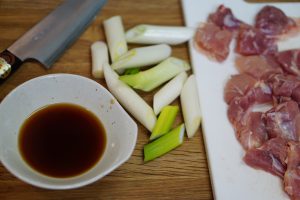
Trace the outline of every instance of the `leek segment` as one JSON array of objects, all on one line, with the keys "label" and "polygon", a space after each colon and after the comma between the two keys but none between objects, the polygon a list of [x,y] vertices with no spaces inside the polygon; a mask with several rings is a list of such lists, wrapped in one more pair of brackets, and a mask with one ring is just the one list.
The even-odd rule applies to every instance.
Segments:
[{"label": "leek segment", "polygon": [[170,56],[172,51],[170,46],[165,44],[161,44],[159,45],[155,45],[143,47],[136,48],[132,49],[129,51],[120,56],[118,59],[113,62],[111,66],[114,70],[131,68],[136,67],[141,67],[153,65],[159,63],[164,60]]},{"label": "leek segment", "polygon": [[180,107],[176,106],[167,106],[165,107],[164,107],[160,115],[159,116],[157,121],[152,132],[151,137],[150,135],[150,140],[153,140],[169,132],[173,125]]},{"label": "leek segment", "polygon": [[147,92],[152,90],[184,71],[186,71],[190,69],[190,65],[185,61],[177,58],[171,57],[170,57],[165,60],[156,66],[144,71],[131,75],[126,75],[120,76],[120,80],[133,87],[133,88],[142,90]]},{"label": "leek segment", "polygon": [[98,42],[94,42],[91,46],[92,62],[92,74],[94,78],[102,78],[104,77],[103,68],[103,64],[109,61],[108,52],[107,46],[105,42],[101,41],[96,41]]},{"label": "leek segment", "polygon": [[186,72],[184,71],[179,74],[167,83],[154,95],[153,100],[153,108],[156,115],[158,115],[164,107],[172,103],[180,94],[183,86],[188,76]]},{"label": "leek segment", "polygon": [[150,131],[152,131],[156,122],[156,115],[155,115],[153,110],[135,91],[127,85],[120,81],[119,78],[118,74],[110,67],[108,63],[106,63],[103,67],[104,71],[104,75],[108,88],[115,97],[125,108],[128,112],[132,114],[135,119],[137,120],[145,127]]},{"label": "leek segment", "polygon": [[184,124],[182,124],[172,130],[168,133],[162,136],[156,140],[144,146],[144,161],[146,162],[154,159],[163,155],[179,146],[183,143],[185,127]]},{"label": "leek segment", "polygon": [[103,22],[105,34],[107,42],[109,49],[110,56],[113,63],[116,59],[117,59],[122,55],[128,51],[127,43],[125,37],[124,29],[121,16],[113,16]]},{"label": "leek segment", "polygon": [[140,68],[129,68],[125,70],[124,75],[128,75],[137,74],[140,70]]},{"label": "leek segment", "polygon": [[163,43],[172,45],[176,45],[181,44],[188,41],[188,40],[192,39],[195,33],[195,29],[193,28],[184,27],[180,26],[162,26],[154,25],[142,24],[134,27],[127,31],[125,35],[127,42],[131,43],[144,44],[161,44]]},{"label": "leek segment", "polygon": [[180,96],[182,112],[188,138],[192,138],[200,127],[201,119],[201,113],[198,94],[196,82],[195,75],[191,75],[186,81],[182,89]]}]

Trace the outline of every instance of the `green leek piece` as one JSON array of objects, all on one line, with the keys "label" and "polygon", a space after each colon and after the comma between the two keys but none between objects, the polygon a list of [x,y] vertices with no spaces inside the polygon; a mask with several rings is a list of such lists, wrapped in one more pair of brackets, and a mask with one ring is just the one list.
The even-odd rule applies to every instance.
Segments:
[{"label": "green leek piece", "polygon": [[144,71],[131,75],[124,75],[119,77],[120,80],[133,87],[133,88],[142,90],[147,92],[152,90],[169,80],[178,74],[184,71],[186,71],[190,69],[190,65],[185,61],[177,58],[171,57],[170,57],[165,60],[156,66]]},{"label": "green leek piece", "polygon": [[165,106],[162,110],[155,125],[149,140],[153,140],[169,132],[176,118],[176,116],[179,110],[179,107],[177,106]]},{"label": "green leek piece", "polygon": [[128,75],[137,74],[140,70],[140,68],[129,68],[125,70],[124,75]]},{"label": "green leek piece", "polygon": [[182,124],[172,130],[168,133],[162,136],[156,140],[150,143],[149,143],[144,146],[144,162],[146,162],[154,159],[163,155],[179,146],[183,143],[185,127],[184,124]]}]

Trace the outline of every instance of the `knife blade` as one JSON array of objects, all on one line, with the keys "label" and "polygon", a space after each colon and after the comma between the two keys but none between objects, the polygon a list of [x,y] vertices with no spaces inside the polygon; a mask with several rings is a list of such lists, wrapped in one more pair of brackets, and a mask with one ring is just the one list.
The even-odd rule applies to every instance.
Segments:
[{"label": "knife blade", "polygon": [[16,41],[12,45],[2,52],[0,54],[0,84],[4,82],[11,74],[19,68],[22,63],[29,59],[33,59],[38,61],[46,68],[50,68],[51,66],[64,51],[79,37],[106,2],[106,0],[65,0],[64,2]]}]

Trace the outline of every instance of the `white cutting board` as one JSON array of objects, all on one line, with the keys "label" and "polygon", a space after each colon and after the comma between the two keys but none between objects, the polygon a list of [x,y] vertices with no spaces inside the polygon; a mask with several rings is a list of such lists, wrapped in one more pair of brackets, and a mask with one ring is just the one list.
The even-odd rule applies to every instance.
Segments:
[{"label": "white cutting board", "polygon": [[[198,89],[203,118],[202,124],[212,184],[215,199],[220,200],[277,200],[290,199],[283,190],[282,181],[277,177],[260,170],[256,170],[249,167],[244,163],[242,159],[244,152],[237,140],[232,127],[227,118],[227,106],[223,99],[224,85],[231,75],[237,73],[233,62],[235,54],[231,53],[228,59],[222,64],[208,60],[205,56],[197,52],[193,46],[192,40],[189,44],[190,53],[193,70],[197,78]],[[209,0],[205,1],[197,0],[182,0],[182,3],[186,26],[191,27],[197,27],[200,22],[205,22],[209,14],[215,11],[218,5],[223,4],[232,9],[235,16],[245,22],[253,24],[255,14],[266,4],[250,4],[240,0]],[[280,8],[288,15],[294,17],[300,17],[300,3],[278,3],[273,5]]]}]

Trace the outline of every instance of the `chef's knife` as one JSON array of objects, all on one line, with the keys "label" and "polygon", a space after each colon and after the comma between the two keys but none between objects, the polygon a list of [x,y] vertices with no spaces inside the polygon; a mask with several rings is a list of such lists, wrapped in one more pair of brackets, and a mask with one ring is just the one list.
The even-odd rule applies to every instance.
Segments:
[{"label": "chef's knife", "polygon": [[66,0],[41,21],[0,54],[0,84],[5,80],[15,71],[19,68],[22,63],[29,59],[33,59],[39,61],[44,67],[49,68],[55,61],[74,41],[82,33],[106,2],[106,0]]}]

